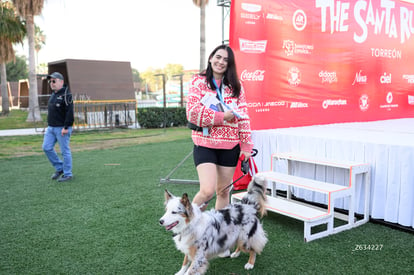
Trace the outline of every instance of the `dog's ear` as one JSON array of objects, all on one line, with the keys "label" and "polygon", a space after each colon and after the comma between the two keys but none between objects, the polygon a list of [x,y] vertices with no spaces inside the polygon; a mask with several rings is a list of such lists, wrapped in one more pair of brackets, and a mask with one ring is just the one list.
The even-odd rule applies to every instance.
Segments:
[{"label": "dog's ear", "polygon": [[165,198],[165,203],[167,203],[173,196],[172,192],[171,194],[166,188],[165,190],[165,194],[164,192]]},{"label": "dog's ear", "polygon": [[188,217],[191,217],[193,213],[192,205],[188,197],[188,195],[189,194],[185,193],[182,195],[181,202],[185,208],[187,213]]}]

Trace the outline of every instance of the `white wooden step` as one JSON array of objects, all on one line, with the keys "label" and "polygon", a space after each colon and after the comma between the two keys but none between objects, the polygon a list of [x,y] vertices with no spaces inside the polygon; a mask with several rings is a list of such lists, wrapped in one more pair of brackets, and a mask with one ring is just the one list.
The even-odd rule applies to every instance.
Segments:
[{"label": "white wooden step", "polygon": [[[327,218],[331,215],[327,211],[323,211],[316,209],[312,206],[308,206],[298,203],[294,201],[282,198],[278,198],[270,196],[267,196],[266,209],[270,211],[294,218],[302,221],[309,222]],[[240,201],[247,192],[237,193],[232,195],[232,199],[235,199]]]},{"label": "white wooden step", "polygon": [[270,171],[266,172],[260,172],[255,175],[255,177],[263,177],[267,180],[283,184],[297,187],[313,191],[327,194],[329,193],[343,191],[349,189],[349,186],[346,186],[329,183],[323,182],[301,177],[293,176],[288,174]]},{"label": "white wooden step", "polygon": [[332,159],[309,156],[289,152],[285,153],[278,153],[272,154],[272,161],[276,158],[303,162],[313,164],[321,165],[331,167],[335,167],[347,169],[351,169],[358,170],[360,173],[369,171],[369,164],[352,161],[340,161]]}]

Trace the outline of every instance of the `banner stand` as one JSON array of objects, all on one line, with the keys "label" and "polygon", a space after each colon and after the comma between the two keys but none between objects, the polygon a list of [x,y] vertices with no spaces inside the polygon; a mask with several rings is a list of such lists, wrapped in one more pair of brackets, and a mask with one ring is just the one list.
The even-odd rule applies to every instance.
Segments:
[{"label": "banner stand", "polygon": [[167,183],[187,184],[199,184],[199,181],[197,180],[176,179],[172,179],[170,178],[175,172],[178,168],[182,166],[187,159],[192,155],[193,151],[192,149],[189,154],[174,168],[171,171],[165,178],[161,178],[160,180],[160,184]]}]

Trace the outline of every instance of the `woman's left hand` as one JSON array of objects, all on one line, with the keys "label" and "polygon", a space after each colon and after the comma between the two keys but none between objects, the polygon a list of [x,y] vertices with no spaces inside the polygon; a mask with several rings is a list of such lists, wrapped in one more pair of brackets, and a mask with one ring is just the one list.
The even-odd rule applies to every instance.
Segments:
[{"label": "woman's left hand", "polygon": [[249,159],[251,157],[251,153],[249,152],[241,151],[240,154],[240,158],[243,154],[244,155],[244,159],[245,161]]},{"label": "woman's left hand", "polygon": [[224,120],[229,122],[233,120],[235,116],[234,115],[232,110],[226,110],[228,111],[224,112]]}]

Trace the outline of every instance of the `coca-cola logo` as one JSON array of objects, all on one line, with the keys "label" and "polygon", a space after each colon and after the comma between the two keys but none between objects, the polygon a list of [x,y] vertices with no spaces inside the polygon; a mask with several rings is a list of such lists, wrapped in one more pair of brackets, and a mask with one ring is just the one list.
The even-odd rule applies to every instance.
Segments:
[{"label": "coca-cola logo", "polygon": [[264,76],[265,70],[261,70],[249,71],[246,69],[241,74],[241,80],[244,81],[262,81],[264,80]]}]

